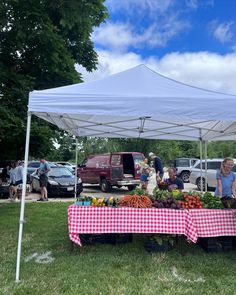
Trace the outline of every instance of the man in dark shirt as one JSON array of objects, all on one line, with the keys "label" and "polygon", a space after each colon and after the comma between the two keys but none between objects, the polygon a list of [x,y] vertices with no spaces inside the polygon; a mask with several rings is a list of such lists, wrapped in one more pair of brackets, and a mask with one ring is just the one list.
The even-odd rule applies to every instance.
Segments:
[{"label": "man in dark shirt", "polygon": [[153,162],[154,160],[154,168],[156,172],[156,176],[157,180],[158,181],[162,179],[164,174],[163,167],[161,160],[161,159],[152,152],[149,153],[149,157],[150,157]]},{"label": "man in dark shirt", "polygon": [[180,191],[181,191],[185,188],[184,187],[182,180],[177,177],[176,176],[176,169],[173,167],[172,167],[168,169],[169,178],[167,180],[168,186],[168,190],[171,191],[178,189]]}]

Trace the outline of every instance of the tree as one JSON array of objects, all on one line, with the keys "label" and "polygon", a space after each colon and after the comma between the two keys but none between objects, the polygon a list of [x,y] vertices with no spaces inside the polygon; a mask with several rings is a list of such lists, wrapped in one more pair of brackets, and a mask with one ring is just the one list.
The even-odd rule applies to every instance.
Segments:
[{"label": "tree", "polygon": [[[97,55],[94,50],[91,35],[93,28],[100,25],[108,15],[102,0],[20,0],[1,0],[0,5],[0,115],[1,120],[0,129],[0,158],[18,158],[23,156],[26,124],[26,117],[28,97],[28,93],[34,89],[42,89],[61,86],[83,81],[75,69],[76,62],[90,71],[96,69]],[[51,139],[55,128],[38,119],[32,118],[36,132],[32,132],[31,142],[36,142],[33,152],[36,157],[42,154],[47,155],[53,147]],[[43,148],[40,143],[43,137],[47,143]]]}]

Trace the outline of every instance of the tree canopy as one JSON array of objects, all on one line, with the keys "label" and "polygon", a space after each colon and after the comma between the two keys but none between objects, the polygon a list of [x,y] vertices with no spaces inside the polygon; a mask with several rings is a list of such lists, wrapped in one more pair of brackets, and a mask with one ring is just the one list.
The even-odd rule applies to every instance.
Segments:
[{"label": "tree canopy", "polygon": [[[0,119],[0,159],[19,158],[23,156],[25,138],[27,105],[29,91],[43,89],[67,85],[82,81],[81,75],[75,70],[75,63],[80,64],[88,71],[96,70],[97,57],[91,37],[94,27],[99,26],[108,16],[107,9],[103,4],[103,0],[2,0],[0,4]],[[32,123],[30,154],[39,156],[39,153],[48,153],[53,147],[54,128],[35,118]]]},{"label": "tree canopy", "polygon": [[[30,91],[51,88],[81,82],[82,78],[75,68],[75,64],[80,64],[89,71],[96,69],[98,58],[91,40],[91,35],[95,27],[99,26],[109,16],[103,0],[0,0],[0,160],[10,160],[22,158],[24,154],[28,95]],[[147,156],[150,151],[157,153],[163,161],[168,166],[175,157],[199,157],[199,150],[198,143],[192,142],[133,139],[115,139],[81,138],[79,142],[79,161],[89,154],[120,151],[137,151],[142,152]],[[33,117],[31,127],[30,156],[37,158],[45,156],[52,160],[65,160],[74,159],[75,140],[63,131],[59,131],[56,127],[48,124],[40,119]],[[220,157],[231,156],[236,157],[236,142],[209,143],[208,153],[209,157]],[[59,143],[59,149],[55,148],[54,142]]]}]

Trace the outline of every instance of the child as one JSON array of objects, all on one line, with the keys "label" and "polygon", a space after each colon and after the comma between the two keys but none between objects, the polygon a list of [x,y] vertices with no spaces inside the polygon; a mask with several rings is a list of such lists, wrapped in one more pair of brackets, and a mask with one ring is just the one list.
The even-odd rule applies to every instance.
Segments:
[{"label": "child", "polygon": [[150,168],[148,164],[148,160],[146,157],[143,162],[140,164],[141,166],[140,170],[139,170],[141,174],[140,178],[141,184],[141,188],[145,190],[147,189],[148,182],[149,178]]}]

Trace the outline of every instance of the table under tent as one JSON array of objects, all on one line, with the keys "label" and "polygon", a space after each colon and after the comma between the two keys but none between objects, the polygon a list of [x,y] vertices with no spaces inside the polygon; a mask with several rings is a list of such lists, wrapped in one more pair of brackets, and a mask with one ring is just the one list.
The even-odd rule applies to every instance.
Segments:
[{"label": "table under tent", "polygon": [[201,141],[200,150],[202,152],[202,142],[222,140],[236,140],[236,96],[193,87],[165,77],[143,65],[138,66],[100,80],[33,92],[29,93],[28,113],[25,152],[24,182],[22,195],[16,271],[16,281],[19,281],[20,269],[21,247],[24,217],[25,199],[26,175],[30,137],[31,116],[34,115],[65,130],[77,138],[83,136],[113,138],[133,138],[179,140]]}]

